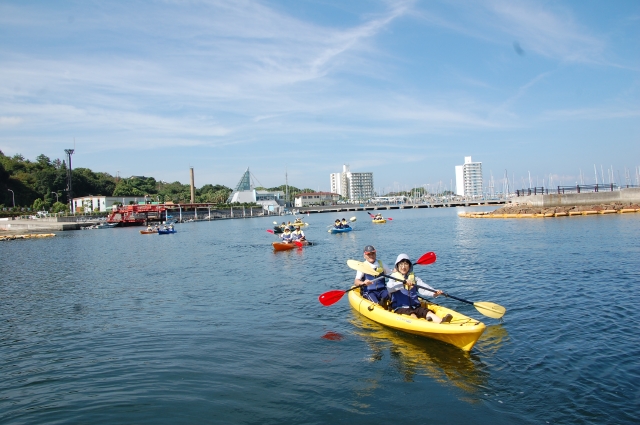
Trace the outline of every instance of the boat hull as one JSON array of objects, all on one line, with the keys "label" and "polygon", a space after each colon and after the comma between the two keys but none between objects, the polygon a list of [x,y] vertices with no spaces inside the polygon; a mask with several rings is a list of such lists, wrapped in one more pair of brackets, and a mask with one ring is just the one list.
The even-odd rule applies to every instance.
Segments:
[{"label": "boat hull", "polygon": [[140,233],[143,234],[152,234],[159,233],[155,230],[150,230],[152,231],[144,230],[140,230]]},{"label": "boat hull", "polygon": [[379,224],[383,224],[387,222],[386,218],[381,220],[372,220],[372,223]]},{"label": "boat hull", "polygon": [[162,235],[163,234],[172,234],[176,233],[176,230],[167,230],[159,229],[157,233]]},{"label": "boat hull", "polygon": [[349,232],[353,229],[350,227],[349,228],[345,228],[341,229],[335,228],[329,229],[328,232],[333,234],[338,233],[342,233]]},{"label": "boat hull", "polygon": [[292,244],[281,242],[273,242],[272,245],[274,250],[277,251],[284,251],[293,249],[297,247],[295,244],[291,243]]},{"label": "boat hull", "polygon": [[424,303],[431,310],[440,317],[450,313],[453,317],[452,322],[448,324],[438,324],[421,319],[417,319],[406,315],[397,314],[386,310],[381,306],[363,298],[357,290],[351,290],[348,297],[351,307],[364,316],[382,325],[405,332],[441,341],[455,346],[465,351],[470,351],[486,328],[483,323],[474,319],[442,306]]}]

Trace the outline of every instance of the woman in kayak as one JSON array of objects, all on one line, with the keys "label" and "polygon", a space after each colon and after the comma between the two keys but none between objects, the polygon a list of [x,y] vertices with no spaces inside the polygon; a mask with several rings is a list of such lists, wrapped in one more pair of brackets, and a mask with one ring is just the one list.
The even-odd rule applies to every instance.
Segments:
[{"label": "woman in kayak", "polygon": [[334,228],[338,229],[342,229],[343,227],[339,219],[336,219],[334,223]]},{"label": "woman in kayak", "polygon": [[412,268],[412,264],[409,258],[406,254],[399,254],[395,263],[395,268],[390,276],[403,280],[401,281],[390,279],[387,284],[387,289],[391,297],[391,308],[396,313],[405,315],[409,315],[415,318],[422,318],[435,323],[449,323],[453,317],[449,314],[441,319],[432,311],[423,306],[418,297],[418,285],[420,288],[420,295],[431,296],[436,297],[442,294],[442,291],[433,288],[422,281],[419,277],[415,277]]},{"label": "woman in kayak", "polygon": [[288,243],[293,243],[292,234],[290,229],[288,228],[290,227],[285,227],[284,231],[283,232],[280,236],[283,242]]},{"label": "woman in kayak", "polygon": [[291,237],[292,241],[298,241],[302,242],[306,241],[305,235],[303,231],[301,230],[300,225],[295,225],[295,230],[292,232]]},{"label": "woman in kayak", "polygon": [[383,217],[381,213],[377,213],[374,218],[374,220],[383,220]]},{"label": "woman in kayak", "polygon": [[342,228],[348,228],[350,227],[348,223],[344,217],[341,222]]}]

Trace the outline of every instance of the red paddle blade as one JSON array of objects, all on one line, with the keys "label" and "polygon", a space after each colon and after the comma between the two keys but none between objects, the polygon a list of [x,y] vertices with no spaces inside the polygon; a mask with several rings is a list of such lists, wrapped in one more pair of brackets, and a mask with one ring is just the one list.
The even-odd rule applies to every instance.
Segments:
[{"label": "red paddle blade", "polygon": [[273,234],[274,234],[274,231],[270,229],[267,229],[267,232]]},{"label": "red paddle blade", "polygon": [[389,217],[385,218],[390,221],[394,220],[393,219]]},{"label": "red paddle blade", "polygon": [[433,252],[428,252],[419,258],[415,263],[415,264],[424,265],[432,264],[432,263],[436,262],[436,254]]},{"label": "red paddle blade", "polygon": [[346,292],[346,291],[337,290],[333,290],[322,294],[319,297],[319,302],[325,306],[328,306],[333,304],[340,300]]},{"label": "red paddle blade", "polygon": [[299,241],[294,241],[295,245],[299,247],[301,247],[304,245]]}]

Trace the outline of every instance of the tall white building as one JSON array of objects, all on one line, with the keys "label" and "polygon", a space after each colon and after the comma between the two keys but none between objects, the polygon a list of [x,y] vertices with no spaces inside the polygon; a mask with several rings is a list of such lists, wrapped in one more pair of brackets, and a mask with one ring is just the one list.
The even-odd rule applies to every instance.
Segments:
[{"label": "tall white building", "polygon": [[342,173],[334,173],[330,174],[331,188],[331,192],[336,193],[345,198],[347,198],[353,201],[369,199],[374,196],[373,173],[369,172],[359,173],[350,172],[349,165],[344,164]]},{"label": "tall white building", "polygon": [[471,156],[466,156],[464,165],[459,165],[455,167],[456,181],[456,194],[460,196],[473,197],[481,197],[483,194],[482,162],[472,162]]}]

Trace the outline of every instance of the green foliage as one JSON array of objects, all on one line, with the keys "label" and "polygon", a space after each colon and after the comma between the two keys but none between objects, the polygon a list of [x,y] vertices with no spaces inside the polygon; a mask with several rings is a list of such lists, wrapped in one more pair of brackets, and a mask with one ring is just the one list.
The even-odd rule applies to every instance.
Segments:
[{"label": "green foliage", "polygon": [[[15,195],[15,206],[31,206],[36,210],[51,208],[52,212],[67,211],[67,166],[64,160],[56,159],[52,160],[44,155],[38,155],[33,163],[19,154],[9,157],[0,152],[0,205],[13,206],[12,190]],[[149,201],[184,203],[190,203],[190,186],[179,182],[168,183],[156,181],[153,177],[136,176],[118,179],[105,172],[94,172],[87,168],[75,168],[72,174],[72,189],[74,198],[86,196],[134,196],[142,198],[146,195]],[[207,184],[196,190],[196,202],[224,205],[233,189],[222,185]]]},{"label": "green foliage", "polygon": [[51,208],[50,212],[55,213],[63,212],[67,211],[68,206],[65,204],[61,202],[55,202]]}]

